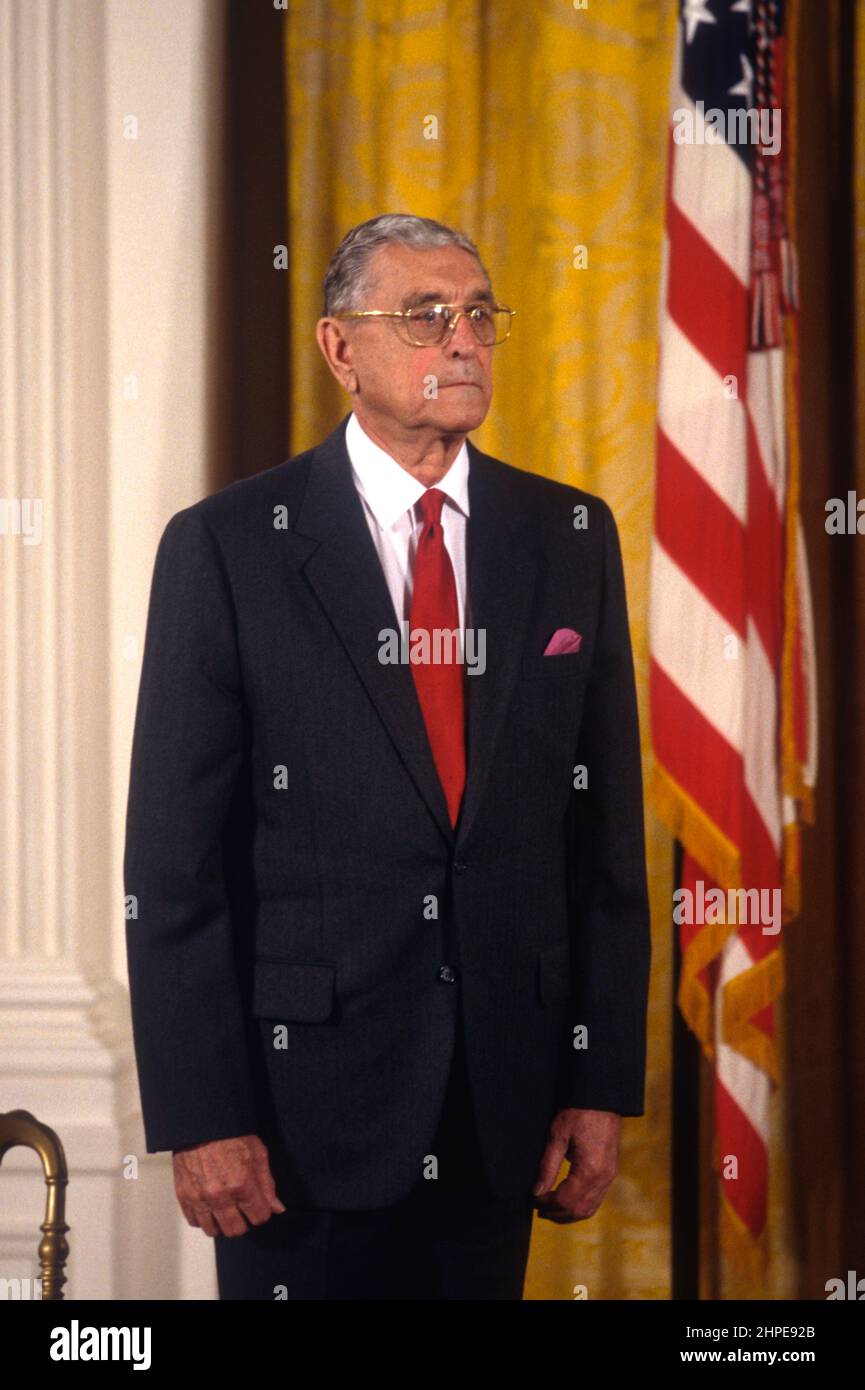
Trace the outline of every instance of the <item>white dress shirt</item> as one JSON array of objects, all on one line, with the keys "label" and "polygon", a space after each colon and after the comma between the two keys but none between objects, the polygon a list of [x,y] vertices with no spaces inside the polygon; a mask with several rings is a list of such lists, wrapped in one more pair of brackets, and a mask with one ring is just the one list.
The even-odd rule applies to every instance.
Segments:
[{"label": "white dress shirt", "polygon": [[[346,428],[345,441],[351,463],[354,482],[362,501],[367,521],[399,621],[409,621],[415,556],[423,521],[417,502],[427,488],[368,436],[352,411]],[[441,516],[445,547],[451,560],[456,584],[460,630],[465,631],[466,600],[466,523],[468,515],[468,451],[464,441],[446,474],[435,485],[445,496]]]}]

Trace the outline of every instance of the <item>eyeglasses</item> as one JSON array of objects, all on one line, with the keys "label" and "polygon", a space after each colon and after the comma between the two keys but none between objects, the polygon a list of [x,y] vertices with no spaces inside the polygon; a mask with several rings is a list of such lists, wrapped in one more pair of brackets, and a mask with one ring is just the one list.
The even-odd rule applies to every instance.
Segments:
[{"label": "eyeglasses", "polygon": [[478,342],[484,346],[498,345],[506,340],[510,332],[512,317],[517,311],[501,304],[489,305],[481,303],[463,306],[440,304],[419,306],[403,311],[353,311],[333,315],[336,319],[374,317],[389,317],[403,320],[410,342],[417,346],[436,346],[444,342],[455,330],[460,317],[464,314],[471,325]]}]

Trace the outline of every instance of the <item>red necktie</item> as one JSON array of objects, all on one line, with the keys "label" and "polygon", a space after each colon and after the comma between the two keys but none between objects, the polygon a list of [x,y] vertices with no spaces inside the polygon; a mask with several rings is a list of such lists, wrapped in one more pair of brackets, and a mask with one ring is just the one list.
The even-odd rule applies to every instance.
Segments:
[{"label": "red necktie", "polygon": [[433,633],[436,628],[451,631],[460,627],[455,579],[440,520],[444,494],[435,488],[429,488],[418,501],[424,523],[416,551],[409,625],[411,639],[418,628],[429,632],[429,662],[410,663],[433,757],[446,798],[452,827],[456,824],[465,785],[465,762],[464,669],[461,661],[435,662],[437,647]]}]

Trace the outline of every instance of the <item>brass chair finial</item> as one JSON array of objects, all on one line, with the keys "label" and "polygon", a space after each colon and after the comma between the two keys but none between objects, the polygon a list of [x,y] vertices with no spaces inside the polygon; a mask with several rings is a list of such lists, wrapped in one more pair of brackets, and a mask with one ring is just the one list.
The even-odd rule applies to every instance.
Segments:
[{"label": "brass chair finial", "polygon": [[19,1146],[34,1148],[41,1159],[48,1189],[45,1217],[40,1229],[44,1233],[38,1247],[43,1301],[63,1300],[62,1286],[67,1282],[64,1270],[69,1251],[66,1233],[70,1228],[65,1222],[65,1191],[68,1181],[68,1171],[62,1143],[56,1133],[24,1109],[0,1113],[0,1164],[7,1150]]}]

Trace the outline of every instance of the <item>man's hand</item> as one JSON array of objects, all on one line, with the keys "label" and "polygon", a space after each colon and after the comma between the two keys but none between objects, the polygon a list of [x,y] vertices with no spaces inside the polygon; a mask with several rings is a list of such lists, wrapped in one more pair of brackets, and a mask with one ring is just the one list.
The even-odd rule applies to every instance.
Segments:
[{"label": "man's hand", "polygon": [[174,1151],[173,1166],[176,1195],[187,1222],[212,1237],[221,1234],[228,1236],[243,1235],[248,1229],[247,1221],[254,1226],[263,1224],[275,1213],[285,1212],[286,1208],[277,1196],[269,1164],[267,1148],[257,1135],[246,1135],[209,1142]]},{"label": "man's hand", "polygon": [[[617,1172],[621,1116],[614,1112],[568,1108],[559,1111],[552,1122],[539,1170],[539,1179],[534,1188],[535,1206],[540,1216],[563,1224],[592,1217],[598,1209]],[[552,1188],[564,1157],[570,1162],[570,1172],[557,1188]]]}]

